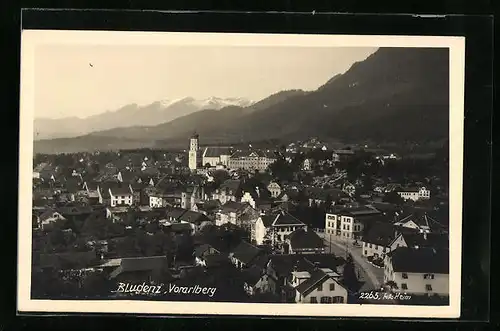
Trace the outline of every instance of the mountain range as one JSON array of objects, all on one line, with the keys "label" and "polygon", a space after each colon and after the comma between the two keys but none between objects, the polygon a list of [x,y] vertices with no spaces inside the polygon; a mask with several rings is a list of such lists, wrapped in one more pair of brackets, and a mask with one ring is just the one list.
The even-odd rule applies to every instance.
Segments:
[{"label": "mountain range", "polygon": [[34,140],[76,137],[98,131],[135,126],[151,126],[168,122],[180,117],[205,109],[213,109],[217,110],[229,106],[238,106],[243,107],[250,106],[253,102],[243,98],[224,98],[212,97],[205,99],[197,99],[190,97],[179,99],[157,101],[147,105],[142,106],[135,104],[127,105],[116,110],[103,113],[83,118],[73,117],[69,117],[57,119],[41,118],[36,118],[34,122]]},{"label": "mountain range", "polygon": [[235,104],[220,108],[199,110],[158,125],[139,126],[98,131],[70,139],[39,140],[35,142],[35,151],[46,153],[146,147],[186,147],[189,136],[195,131],[200,135],[201,144],[229,144],[274,139],[285,141],[306,139],[312,137],[350,142],[371,141],[381,143],[425,143],[448,139],[449,105],[449,53],[447,48],[380,48],[365,60],[355,63],[345,73],[336,75],[315,91],[292,90],[278,92],[259,102],[243,106]]}]

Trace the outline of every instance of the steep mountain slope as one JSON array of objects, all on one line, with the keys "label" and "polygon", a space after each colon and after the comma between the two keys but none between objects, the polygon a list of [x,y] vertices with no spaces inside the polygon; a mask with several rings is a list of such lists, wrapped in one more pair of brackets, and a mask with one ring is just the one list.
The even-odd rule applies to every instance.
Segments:
[{"label": "steep mountain slope", "polygon": [[[203,110],[154,127],[119,129],[95,133],[89,137],[88,149],[100,148],[90,143],[98,135],[104,144],[107,137],[114,139],[118,137],[131,139],[149,144],[153,141],[176,144],[187,140],[193,131],[197,131],[203,143],[233,143],[271,139],[287,140],[308,138],[312,136],[324,139],[337,139],[351,142],[360,141],[391,142],[395,143],[412,142],[422,143],[448,138],[449,100],[449,66],[447,49],[401,48],[381,48],[365,60],[354,64],[345,74],[335,76],[314,92],[281,92],[249,107],[230,107],[219,110]],[[57,140],[44,142],[34,147],[42,150],[47,146],[62,145]],[[84,135],[79,141],[86,141]]]},{"label": "steep mountain slope", "polygon": [[172,121],[176,118],[184,116],[205,109],[220,109],[229,106],[233,106],[246,107],[252,105],[252,102],[243,98],[223,98],[213,97],[205,99],[195,99],[191,97],[175,100],[164,100],[155,102],[144,106],[140,106],[136,104],[127,105],[115,111],[110,111],[85,118],[71,117],[59,119],[49,119],[45,118],[35,119],[34,128],[34,138],[39,140],[46,139],[73,137],[79,136],[95,132],[117,128],[123,128],[135,126],[152,126]]}]

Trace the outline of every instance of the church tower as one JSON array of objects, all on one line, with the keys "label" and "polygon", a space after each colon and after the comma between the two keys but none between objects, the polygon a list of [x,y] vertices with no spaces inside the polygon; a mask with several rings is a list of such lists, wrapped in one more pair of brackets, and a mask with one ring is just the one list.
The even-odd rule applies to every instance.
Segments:
[{"label": "church tower", "polygon": [[198,134],[195,133],[190,139],[189,158],[189,168],[192,170],[196,170],[199,162],[198,161],[198,152],[199,146],[198,141],[199,143],[199,138]]}]

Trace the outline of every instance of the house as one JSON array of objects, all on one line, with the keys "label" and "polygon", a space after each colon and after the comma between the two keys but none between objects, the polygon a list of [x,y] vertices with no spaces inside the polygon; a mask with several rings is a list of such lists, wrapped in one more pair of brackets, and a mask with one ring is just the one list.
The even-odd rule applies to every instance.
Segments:
[{"label": "house", "polygon": [[110,204],[113,207],[117,206],[124,205],[132,206],[134,198],[133,191],[130,185],[122,187],[117,187],[109,188]]},{"label": "house", "polygon": [[213,200],[218,200],[222,203],[220,204],[224,204],[228,201],[232,201],[236,202],[241,200],[242,195],[241,184],[242,186],[241,180],[229,179],[223,182],[221,186],[213,192],[212,197]]},{"label": "house", "polygon": [[242,196],[240,201],[243,203],[247,203],[255,209],[261,211],[259,212],[264,212],[271,209],[272,205],[270,193],[264,189],[260,189],[259,187],[255,187],[255,189],[245,190]]},{"label": "house", "polygon": [[384,283],[391,287],[393,291],[398,292],[417,295],[432,295],[449,296],[449,249],[422,248],[400,247],[386,254],[384,262]]},{"label": "house", "polygon": [[232,201],[227,201],[216,214],[216,225],[220,226],[224,224],[229,223],[250,229],[253,223],[256,222],[259,216],[258,212],[247,203],[236,202]]},{"label": "house", "polygon": [[[337,202],[350,199],[346,193],[341,190],[332,188],[333,189],[324,189],[320,187],[307,187],[305,191],[306,194],[309,199],[309,206],[317,205],[317,206],[325,203],[329,200],[334,204]],[[331,206],[326,206],[329,207]]]},{"label": "house", "polygon": [[424,232],[422,233],[404,232],[398,234],[389,244],[389,250],[391,251],[395,250],[400,247],[421,248],[427,248],[427,247],[443,249],[449,249],[449,235],[446,233],[428,233]]},{"label": "house", "polygon": [[407,232],[448,233],[448,227],[444,224],[443,224],[434,217],[430,215],[430,213],[424,210],[417,210],[415,211],[411,211],[408,213],[401,213],[397,218],[395,224],[396,228],[399,233]]},{"label": "house", "polygon": [[207,199],[207,197],[204,190],[204,186],[197,185],[196,186],[188,188],[183,192],[181,194],[181,207],[190,210],[194,209],[196,204]]},{"label": "house", "polygon": [[179,222],[182,215],[187,212],[187,210],[182,208],[174,207],[170,207],[169,209],[168,207],[165,213],[165,219],[170,222]]},{"label": "house", "polygon": [[53,209],[49,209],[41,214],[38,218],[39,222],[39,228],[40,228],[45,231],[48,230],[52,229],[53,225],[57,222],[60,221],[64,221],[67,219],[61,214]]},{"label": "house", "polygon": [[[301,255],[291,254],[281,254],[277,255],[271,255],[266,266],[266,272],[269,276],[269,281],[275,283],[276,294],[281,296],[283,302],[295,302],[296,296],[296,292],[295,287],[300,284],[296,273],[304,271],[310,273],[319,268],[332,273],[332,276],[337,276],[336,270],[346,262],[342,259],[337,257],[333,254],[305,254]],[[307,278],[307,274],[305,274],[303,278]]]},{"label": "house", "polygon": [[[193,256],[195,257],[195,261],[196,265],[199,265],[206,266],[206,261],[208,256],[216,255],[220,255],[222,253],[221,252],[209,244],[203,244],[198,246],[194,249]],[[226,260],[228,258],[227,255],[224,255]]]},{"label": "house", "polygon": [[325,233],[349,239],[359,239],[363,230],[364,224],[368,222],[374,222],[386,217],[378,210],[369,204],[365,206],[361,206],[335,207],[325,214]]},{"label": "house", "polygon": [[241,274],[244,286],[244,289],[247,295],[251,296],[262,293],[275,293],[275,282],[271,281],[269,276],[264,271],[264,269],[259,266],[253,266],[249,268],[244,270],[243,270]]},{"label": "house", "polygon": [[311,171],[312,169],[314,160],[309,158],[306,158],[303,162],[301,167],[302,171]]},{"label": "house", "polygon": [[164,194],[158,191],[154,192],[151,192],[148,194],[149,198],[149,206],[152,208],[160,208],[165,207],[168,205],[166,199],[164,198]]},{"label": "house", "polygon": [[395,237],[395,231],[394,227],[391,223],[381,222],[377,222],[364,229],[361,241],[362,247],[362,255],[366,257],[372,257],[375,259],[384,257],[386,253],[390,251],[390,246]]},{"label": "house", "polygon": [[188,210],[180,215],[177,219],[181,222],[185,222],[191,224],[193,228],[193,233],[195,233],[202,229],[202,228],[208,224],[212,224],[211,220],[205,215],[201,213]]},{"label": "house", "polygon": [[397,190],[397,193],[405,200],[410,200],[415,201],[422,200],[426,200],[430,199],[431,191],[423,187],[418,188],[412,187],[409,188],[404,188]]},{"label": "house", "polygon": [[211,200],[207,201],[201,202],[195,204],[192,209],[194,211],[202,213],[206,215],[212,219],[215,219],[217,211],[222,207],[219,200]]},{"label": "house", "polygon": [[97,203],[100,203],[99,186],[97,182],[95,182],[85,181],[83,185],[83,189],[86,193],[86,195],[88,199]]},{"label": "house", "polygon": [[261,245],[272,244],[273,240],[272,239],[271,231],[272,225],[277,215],[268,214],[266,215],[261,215],[256,221],[253,225],[251,231],[251,240],[257,244],[257,245]]},{"label": "house", "polygon": [[98,266],[100,268],[108,271],[109,279],[119,282],[147,282],[153,284],[159,284],[163,283],[169,279],[168,266],[168,261],[166,256],[152,256],[148,257],[135,257],[114,259]]},{"label": "house", "polygon": [[336,273],[329,270],[325,271],[318,268],[310,272],[303,272],[299,275],[302,279],[298,278],[296,273],[295,276],[296,282],[292,281],[292,284],[298,284],[295,287],[295,303],[320,303],[324,304],[339,303],[347,303],[347,299],[348,293],[347,289],[343,286]]},{"label": "house", "polygon": [[402,186],[400,184],[396,183],[388,183],[384,189],[383,188],[383,193],[386,193],[397,192],[402,189]]},{"label": "house", "polygon": [[129,206],[125,206],[121,205],[123,206],[107,207],[106,210],[106,218],[112,220],[113,223],[119,222],[123,222],[126,218],[129,212]]},{"label": "house", "polygon": [[282,189],[278,182],[274,181],[271,181],[267,186],[267,190],[269,191],[272,198],[277,198],[281,195],[282,191]]},{"label": "house", "polygon": [[305,224],[297,218],[289,213],[284,211],[278,211],[273,215],[274,219],[271,225],[271,231],[270,235],[273,245],[277,244],[281,244],[285,242],[287,236],[293,232],[299,229],[303,229],[307,228],[306,224]]},{"label": "house", "polygon": [[323,240],[313,231],[307,229],[307,227],[298,229],[289,234],[286,238],[286,243],[284,251],[285,254],[312,254],[325,253],[325,245]]},{"label": "house", "polygon": [[[110,187],[111,188],[117,188],[119,189],[129,185],[127,184],[122,184],[121,182],[114,180],[111,180],[107,181],[99,182],[97,185],[98,203],[100,204],[107,205],[111,205]],[[93,190],[93,184],[91,187],[92,187]]]},{"label": "house", "polygon": [[241,269],[249,268],[251,266],[262,256],[265,254],[265,251],[243,240],[238,246],[231,250],[229,257],[232,263],[236,268]]}]

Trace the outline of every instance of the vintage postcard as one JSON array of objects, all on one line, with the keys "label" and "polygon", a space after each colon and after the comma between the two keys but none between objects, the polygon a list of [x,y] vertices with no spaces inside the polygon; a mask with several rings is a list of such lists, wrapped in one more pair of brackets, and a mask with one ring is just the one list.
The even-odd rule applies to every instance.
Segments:
[{"label": "vintage postcard", "polygon": [[460,315],[465,38],[459,37],[191,33],[24,30],[22,34],[20,132],[18,312],[104,313],[299,316],[456,318]]}]

